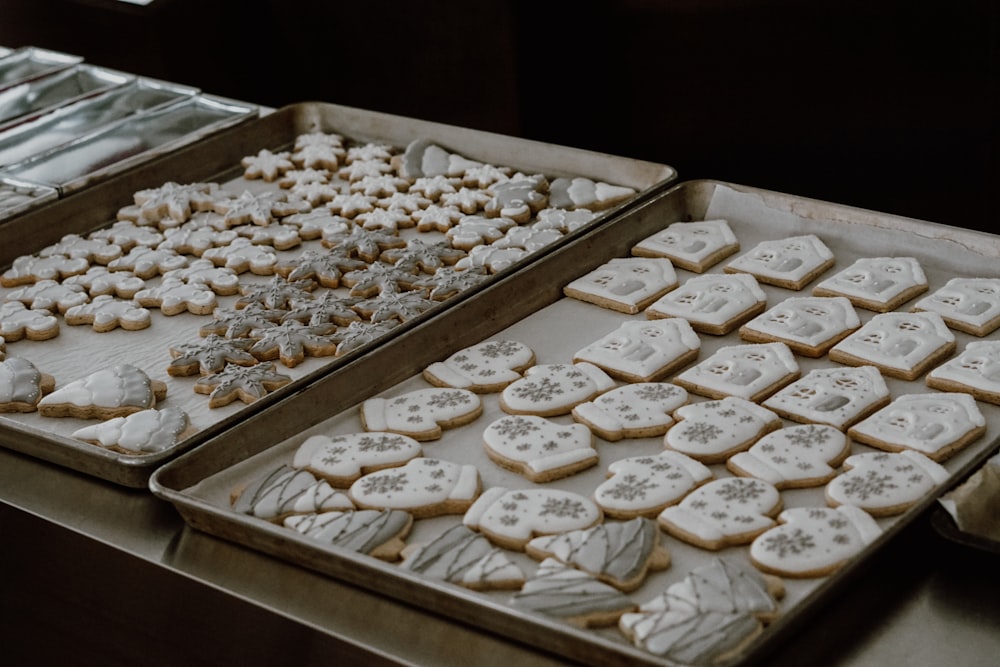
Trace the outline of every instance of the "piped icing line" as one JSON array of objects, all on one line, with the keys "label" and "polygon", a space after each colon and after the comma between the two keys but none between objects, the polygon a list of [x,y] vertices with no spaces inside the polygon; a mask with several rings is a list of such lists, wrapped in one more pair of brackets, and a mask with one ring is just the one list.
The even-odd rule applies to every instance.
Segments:
[{"label": "piped icing line", "polygon": [[483,536],[462,525],[455,525],[425,545],[413,545],[404,550],[402,568],[476,590],[519,589],[525,578],[524,572],[499,549],[495,547]]},{"label": "piped icing line", "polygon": [[354,509],[354,505],[344,493],[337,490],[324,481],[318,480],[309,472],[302,470],[296,470],[286,465],[281,465],[235,493],[232,503],[234,511],[269,520],[278,521],[291,514],[306,514],[334,510]]},{"label": "piped icing line", "polygon": [[520,591],[511,597],[510,604],[517,609],[527,610],[562,619],[575,625],[586,627],[613,625],[622,613],[636,609],[636,604],[624,594],[613,587],[580,570],[565,565],[554,559],[545,559],[534,577],[526,582]]},{"label": "piped icing line", "polygon": [[380,553],[389,542],[401,540],[407,535],[412,524],[412,518],[408,513],[396,510],[351,510],[349,511],[334,511],[291,516],[284,519],[283,525],[319,542],[361,553],[394,560],[403,546],[389,549],[389,554]]}]

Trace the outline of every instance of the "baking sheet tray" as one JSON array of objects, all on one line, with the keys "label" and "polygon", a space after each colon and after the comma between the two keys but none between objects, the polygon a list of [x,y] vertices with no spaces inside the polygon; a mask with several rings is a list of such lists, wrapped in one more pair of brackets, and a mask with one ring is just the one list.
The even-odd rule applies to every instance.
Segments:
[{"label": "baking sheet tray", "polygon": [[[676,174],[667,166],[329,104],[305,103],[281,109],[143,165],[43,208],[19,216],[0,228],[5,243],[0,244],[0,266],[9,265],[17,256],[38,251],[71,233],[80,234],[109,225],[119,208],[132,202],[133,192],[170,181],[183,183],[214,180],[239,193],[240,188],[277,189],[277,185],[242,179],[241,158],[265,148],[277,150],[290,145],[298,134],[317,131],[335,131],[359,142],[378,141],[402,147],[416,138],[429,139],[469,157],[532,172],[542,172],[553,176],[575,174],[634,187],[640,192],[634,204],[666,187]],[[187,313],[167,318],[154,310],[152,327],[140,332],[114,331],[96,335],[84,327],[63,326],[58,338],[37,344],[25,340],[8,344],[8,355],[26,357],[40,367],[54,368],[59,385],[102,366],[126,361],[169,383],[167,405],[176,405],[188,412],[199,432],[168,452],[139,457],[121,455],[71,439],[72,432],[87,422],[69,419],[45,419],[32,414],[0,416],[0,442],[8,447],[125,485],[145,487],[152,471],[167,459],[228,428],[264,406],[292,394],[335,367],[348,363],[364,351],[339,357],[309,358],[294,368],[279,370],[295,378],[292,384],[247,406],[237,403],[209,410],[206,397],[192,393],[192,378],[167,378],[168,347],[177,341],[187,341],[207,319]],[[388,334],[387,340],[435,315],[430,312]],[[220,307],[231,307],[237,297],[219,297]],[[629,207],[627,203],[606,212],[605,217],[619,214]],[[247,279],[267,282],[267,275]]]},{"label": "baking sheet tray", "polygon": [[[469,622],[574,660],[588,664],[666,663],[628,644],[615,628],[590,632],[508,607],[509,593],[477,594],[407,572],[393,565],[316,544],[284,528],[230,511],[229,493],[279,463],[290,463],[293,452],[308,435],[362,431],[358,413],[359,402],[375,394],[389,397],[429,385],[418,375],[425,366],[461,348],[491,338],[520,340],[534,349],[538,363],[568,363],[574,352],[631,317],[560,296],[563,285],[611,258],[628,256],[631,246],[674,221],[727,218],[745,250],[760,240],[817,233],[835,252],[838,271],[860,256],[911,255],[919,259],[933,289],[956,275],[995,275],[1000,242],[993,236],[733,185],[701,181],[679,184],[626,215],[595,228],[516,274],[506,277],[437,318],[259,412],[155,472],[149,483],[154,493],[171,502],[192,527],[462,621]],[[931,493],[900,516],[877,519],[884,533],[836,574],[818,579],[785,579],[787,594],[781,605],[781,616],[734,662],[749,664],[764,660],[769,651],[809,618],[811,612],[849,583],[883,545],[929,507],[937,494]],[[425,443],[424,455],[477,465],[485,487],[530,488],[529,482],[490,463],[481,449],[482,430],[500,413],[495,395],[484,397],[485,414],[470,425],[446,431],[441,440]],[[668,570],[652,575],[632,597],[639,603],[649,600],[696,567],[717,556],[750,567],[746,546],[709,553],[664,535],[673,563]],[[596,439],[602,460],[597,467],[548,485],[590,495],[613,460],[662,450],[662,437],[609,443]],[[938,488],[944,489],[989,455],[1000,432],[1000,407],[980,404],[988,424],[988,434],[944,463],[951,477]],[[460,519],[456,516],[417,521],[407,543],[424,543]],[[782,491],[785,507],[825,505],[822,487]],[[720,337],[702,336],[701,358],[739,339],[733,334]],[[892,396],[929,391],[922,383],[888,379]],[[797,359],[802,369],[837,365],[825,359]],[[765,286],[771,304],[796,293]],[[723,465],[712,465],[716,477],[730,476]],[[534,568],[526,557],[520,561],[529,574]],[[970,337],[958,333],[959,350]],[[868,449],[854,442],[854,453]],[[693,274],[678,271],[682,281]],[[864,321],[873,315],[858,310]]]},{"label": "baking sheet tray", "polygon": [[23,47],[0,56],[0,91],[4,91],[32,80],[73,66],[83,61],[82,57],[74,55],[36,47]]},{"label": "baking sheet tray", "polygon": [[81,64],[5,91],[0,96],[0,129],[10,127],[76,101],[123,85],[133,80],[134,76],[102,68]]}]

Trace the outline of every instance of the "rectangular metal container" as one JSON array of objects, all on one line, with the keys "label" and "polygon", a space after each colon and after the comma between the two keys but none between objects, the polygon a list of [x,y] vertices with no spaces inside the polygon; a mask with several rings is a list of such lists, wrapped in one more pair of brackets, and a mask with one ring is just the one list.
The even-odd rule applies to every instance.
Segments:
[{"label": "rectangular metal container", "polygon": [[53,110],[82,99],[96,95],[133,81],[135,76],[103,68],[81,64],[35,80],[14,89],[8,89],[0,99],[0,130],[28,121]]},{"label": "rectangular metal container", "polygon": [[83,58],[78,56],[36,47],[23,47],[0,55],[0,91],[4,91],[47,75],[73,66],[82,62]]},{"label": "rectangular metal container", "polygon": [[[0,267],[8,266],[17,256],[39,251],[70,233],[82,234],[111,224],[119,208],[132,203],[133,192],[172,181],[183,183],[210,181],[224,183],[241,175],[240,159],[266,148],[277,151],[288,147],[299,134],[318,131],[336,132],[356,141],[376,141],[402,147],[416,139],[428,139],[470,158],[550,176],[579,175],[636,188],[638,197],[604,213],[591,224],[617,216],[667,187],[676,175],[672,167],[412,119],[329,104],[305,103],[287,107],[219,133],[200,138],[197,142],[121,172],[55,202],[13,218],[0,227]],[[166,452],[144,456],[126,456],[71,439],[71,423],[25,415],[0,415],[0,445],[128,486],[145,487],[150,474],[165,461],[240,422],[262,408],[296,392],[378,346],[378,342],[346,356],[311,359],[292,369],[281,369],[293,377],[293,383],[247,406],[236,404],[209,410],[205,397],[193,394],[189,385],[170,378],[163,379],[173,385],[168,400],[198,419],[199,432]],[[167,347],[204,321],[188,313],[168,318],[154,312],[154,325],[143,332],[110,332],[89,337],[77,327],[64,327],[60,337],[37,345],[38,361],[63,363],[67,371],[79,370],[82,361],[107,360],[108,364],[125,361],[141,366],[168,364]],[[385,338],[392,340],[411,328],[424,325],[450,306],[446,305],[397,328]],[[19,354],[27,345],[19,342],[8,345],[8,355]],[[152,331],[151,337],[133,336]]]},{"label": "rectangular metal container", "polygon": [[[612,330],[628,316],[561,296],[563,285],[613,258],[628,256],[633,245],[675,221],[726,218],[746,251],[762,240],[815,232],[834,251],[839,271],[861,256],[912,255],[921,262],[933,290],[954,276],[996,276],[1000,237],[725,183],[697,181],[678,184],[626,213],[590,229],[523,269],[498,280],[431,321],[425,322],[363,357],[335,369],[293,394],[255,413],[156,471],[149,481],[152,492],[174,505],[191,527],[417,606],[588,664],[666,664],[663,660],[631,646],[616,629],[584,630],[508,606],[509,593],[477,593],[411,573],[389,563],[320,544],[277,525],[231,511],[230,494],[256,476],[290,461],[295,450],[308,435],[349,433],[363,430],[357,409],[362,401],[376,395],[391,397],[429,385],[419,375],[426,366],[462,348],[491,338],[519,340],[535,350],[537,363],[568,363],[576,351]],[[845,588],[879,550],[935,501],[935,491],[898,516],[878,519],[883,535],[835,574],[815,579],[788,580],[780,617],[729,664],[758,664],[827,601]],[[440,440],[424,443],[424,455],[476,465],[485,487],[530,488],[533,484],[489,461],[481,447],[483,428],[501,413],[495,396],[484,396],[484,415],[471,424],[446,431]],[[633,597],[638,602],[649,600],[696,567],[718,556],[751,568],[746,546],[711,552],[665,537],[672,561],[670,569],[652,575]],[[613,459],[662,451],[662,437],[610,443],[597,440],[602,462],[594,468],[545,485],[590,495]],[[938,487],[942,492],[995,451],[1000,433],[1000,407],[980,403],[989,428],[986,435],[944,463],[950,478]],[[452,516],[417,521],[407,543],[424,543],[461,518]],[[782,491],[785,507],[825,505],[823,487]],[[740,340],[736,332],[722,337],[702,336],[702,357]],[[928,391],[921,381],[889,380],[891,395]],[[797,359],[804,374],[813,367],[836,365],[826,359]],[[771,303],[795,293],[765,286]],[[712,465],[716,477],[730,475],[722,465]],[[971,336],[957,334],[960,349]],[[855,443],[854,452],[868,449]]]}]

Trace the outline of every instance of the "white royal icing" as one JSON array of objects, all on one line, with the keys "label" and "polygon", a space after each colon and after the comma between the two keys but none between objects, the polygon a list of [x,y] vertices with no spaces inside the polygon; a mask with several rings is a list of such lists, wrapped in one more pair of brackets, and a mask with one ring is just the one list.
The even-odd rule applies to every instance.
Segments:
[{"label": "white royal icing", "polygon": [[918,452],[907,450],[900,453],[868,452],[850,456],[843,462],[847,471],[833,479],[826,487],[827,500],[837,505],[853,505],[874,514],[881,514],[888,510],[897,513],[920,499],[948,478],[948,472],[944,467]]},{"label": "white royal icing", "polygon": [[654,382],[628,384],[608,391],[593,400],[577,405],[572,412],[574,419],[588,425],[605,439],[616,440],[623,438],[662,435],[673,423],[672,412],[687,402],[688,395],[686,390],[670,383]]},{"label": "white royal icing", "polygon": [[634,609],[636,605],[624,593],[584,572],[561,563],[555,559],[546,559],[541,564],[534,578],[526,582],[520,591],[511,598],[510,603],[513,607],[537,612],[586,626],[588,617],[593,616],[599,618]]},{"label": "white royal icing", "polygon": [[522,545],[535,536],[559,533],[593,526],[601,519],[602,513],[596,504],[585,496],[566,490],[536,488],[511,490],[503,487],[491,487],[484,492],[466,512],[462,520],[465,525],[486,535]]},{"label": "white royal icing", "polygon": [[613,516],[647,515],[652,511],[658,512],[668,505],[675,503],[697,486],[713,477],[711,470],[703,464],[678,452],[664,451],[656,455],[631,457],[613,462],[608,469],[610,477],[596,488],[594,498],[604,511]]},{"label": "white royal icing", "polygon": [[774,485],[754,478],[730,477],[710,481],[691,492],[678,504],[665,508],[658,517],[658,522],[673,535],[678,531],[697,540],[705,548],[716,549],[724,546],[749,542],[754,536],[774,525],[775,521],[767,514],[776,512],[782,503],[780,493]]},{"label": "white royal icing", "polygon": [[42,395],[42,375],[30,361],[19,357],[11,357],[4,360],[0,354],[0,405],[7,403],[22,403],[33,406],[39,401]]},{"label": "white royal icing", "polygon": [[585,426],[580,424],[563,425],[534,415],[507,415],[495,420],[485,429],[483,438],[487,449],[507,460],[524,467],[531,476],[573,466],[574,470],[585,462],[596,464],[599,453],[593,448],[591,431]]},{"label": "white royal icing", "polygon": [[892,403],[852,427],[850,433],[866,436],[866,440],[875,439],[891,447],[903,447],[915,450],[932,457],[973,432],[985,428],[986,422],[973,397],[964,393],[931,393],[927,394],[910,394],[897,397]]},{"label": "white royal icing", "polygon": [[675,380],[696,393],[712,396],[733,396],[749,400],[788,378],[796,378],[799,374],[799,367],[791,350],[783,342],[729,346],[718,349],[713,355],[679,374]]},{"label": "white royal icing", "polygon": [[488,539],[463,525],[459,524],[450,528],[429,543],[404,550],[401,568],[478,590],[519,586],[525,577],[520,567],[509,559],[502,550],[492,545]]},{"label": "white royal icing", "polygon": [[144,409],[152,408],[156,400],[149,377],[141,370],[127,363],[107,369],[102,369],[78,380],[72,382],[42,398],[38,406],[69,404],[81,407],[94,406],[102,408],[134,407]]},{"label": "white royal icing", "polygon": [[441,513],[454,513],[449,503],[457,503],[458,511],[464,511],[466,505],[476,498],[480,489],[479,473],[474,466],[458,464],[435,458],[417,458],[400,467],[381,470],[364,475],[351,485],[349,493],[359,507],[408,510],[426,516]]},{"label": "white royal icing", "polygon": [[746,274],[710,274],[691,278],[674,290],[668,293],[649,306],[646,311],[647,315],[655,316],[684,318],[690,321],[716,326],[720,326],[739,317],[748,311],[766,302],[766,295],[752,275]]},{"label": "white royal icing", "polygon": [[830,425],[840,429],[845,428],[869,411],[873,406],[881,403],[889,397],[889,390],[879,370],[872,365],[849,368],[824,368],[811,370],[808,374],[777,392],[763,402],[764,406],[785,415],[793,415],[803,421]]},{"label": "white royal icing", "polygon": [[727,248],[732,248],[734,252],[737,247],[737,240],[726,220],[722,219],[690,222],[677,222],[639,242],[633,249],[633,254],[666,256],[689,265],[699,265],[709,257]]},{"label": "white royal icing", "polygon": [[914,305],[915,310],[935,311],[946,320],[963,323],[972,327],[983,327],[1000,317],[1000,278],[953,278],[935,292],[917,301]]},{"label": "white royal icing", "polygon": [[306,439],[295,452],[292,465],[296,468],[305,468],[325,478],[353,479],[361,475],[364,470],[399,465],[421,454],[421,447],[417,441],[407,436],[393,433],[367,432],[336,435],[313,435]]},{"label": "white royal icing", "polygon": [[700,349],[701,340],[688,322],[681,318],[669,318],[658,320],[626,320],[616,329],[574,353],[574,361],[588,362],[609,372],[634,381],[658,379],[664,371]]},{"label": "white royal icing", "polygon": [[400,511],[358,510],[350,511],[332,511],[292,516],[284,519],[283,525],[312,539],[331,545],[366,554],[371,553],[387,542],[399,537],[409,530],[412,520],[407,513]]},{"label": "white royal icing", "polygon": [[668,431],[665,437],[666,447],[693,457],[710,460],[738,448],[747,448],[762,434],[781,425],[778,416],[769,410],[747,400],[731,396],[723,399],[686,405],[675,411],[674,416],[679,422]]},{"label": "white royal icing", "polygon": [[831,464],[839,460],[848,452],[849,446],[848,440],[844,433],[832,426],[819,424],[803,424],[782,428],[765,435],[746,451],[734,455],[726,462],[730,469],[768,482],[780,489],[792,486],[815,486],[828,480],[837,473]]},{"label": "white royal icing", "polygon": [[472,415],[478,414],[482,408],[481,400],[475,393],[462,389],[420,389],[392,398],[371,398],[362,403],[361,410],[366,430],[371,431],[391,431],[410,435],[421,434],[429,433],[431,437],[439,437],[441,424],[458,420],[463,420]]},{"label": "white royal icing", "polygon": [[769,336],[798,343],[805,346],[818,347],[825,343],[859,327],[861,322],[851,302],[845,297],[793,297],[784,300],[746,323],[743,328]]},{"label": "white royal icing", "polygon": [[517,414],[562,414],[570,412],[574,406],[610,389],[615,386],[615,382],[603,370],[592,364],[586,362],[571,364],[545,364],[533,366],[526,371],[524,377],[507,386],[501,393],[502,404],[506,411]]},{"label": "white royal icing", "polygon": [[881,304],[888,304],[904,292],[919,286],[927,286],[927,280],[919,263],[914,257],[885,257],[869,258],[858,259],[850,266],[817,284],[815,289],[857,298]]},{"label": "white royal icing", "polygon": [[727,264],[727,270],[743,271],[765,279],[798,282],[820,267],[833,260],[833,253],[817,236],[810,234],[783,239],[762,241],[756,247]]},{"label": "white royal icing", "polygon": [[668,259],[634,257],[630,258],[613,258],[598,268],[572,281],[565,286],[564,291],[568,296],[600,304],[600,299],[616,303],[623,312],[636,313],[645,304],[677,286],[678,281],[672,262]]},{"label": "white royal icing", "polygon": [[994,394],[1000,394],[1000,341],[970,341],[959,355],[932,370],[928,375],[929,380],[935,379],[953,382]]},{"label": "white royal icing", "polygon": [[188,415],[181,409],[172,407],[161,410],[153,409],[145,410],[123,417],[114,418],[98,424],[80,428],[72,434],[74,438],[94,442],[106,447],[115,447],[136,452],[161,452],[180,442],[180,436],[188,429],[190,422]]},{"label": "white royal icing", "polygon": [[504,386],[522,377],[520,370],[526,368],[534,359],[534,352],[526,345],[517,341],[505,340],[496,340],[480,343],[456,352],[443,361],[432,363],[424,372],[425,376],[431,376],[437,384],[466,389]]},{"label": "white royal icing", "polygon": [[876,315],[864,325],[832,348],[831,353],[835,356],[840,353],[851,355],[879,366],[905,372],[913,369],[943,346],[954,344],[955,338],[939,314],[932,312],[907,313],[891,312]]}]

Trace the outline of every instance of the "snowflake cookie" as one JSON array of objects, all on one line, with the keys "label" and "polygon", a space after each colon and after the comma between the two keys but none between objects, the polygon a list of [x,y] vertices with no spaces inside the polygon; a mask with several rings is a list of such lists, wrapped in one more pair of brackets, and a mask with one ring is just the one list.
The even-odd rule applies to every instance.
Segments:
[{"label": "snowflake cookie", "polygon": [[626,594],[587,573],[552,558],[543,561],[534,577],[526,582],[520,591],[511,598],[510,603],[512,607],[553,617],[579,627],[599,627],[615,625],[623,613],[635,610],[638,606]]},{"label": "snowflake cookie", "polygon": [[716,335],[725,335],[765,310],[767,297],[754,277],[748,274],[709,274],[692,278],[651,304],[645,311],[647,318],[652,319],[676,317],[686,319],[696,331]]},{"label": "snowflake cookie", "polygon": [[9,412],[33,412],[44,395],[54,390],[55,382],[53,376],[41,372],[28,360],[18,357],[9,357],[5,359],[0,358],[0,384],[0,413]]},{"label": "snowflake cookie", "polygon": [[800,377],[801,372],[792,352],[783,342],[727,346],[720,348],[708,358],[687,369],[674,378],[673,382],[693,393],[715,399],[733,396],[755,402],[762,400],[784,386]]},{"label": "snowflake cookie", "polygon": [[674,423],[671,413],[688,402],[687,390],[670,383],[644,382],[624,385],[605,392],[593,400],[575,406],[571,412],[574,420],[589,427],[594,433],[605,440],[616,441],[626,438],[658,437],[664,434]]},{"label": "snowflake cookie", "polygon": [[281,465],[259,475],[246,484],[232,491],[230,499],[233,511],[274,522],[280,522],[291,515],[304,515],[330,511],[354,509],[354,505],[345,493],[333,488],[326,481],[318,479],[306,470],[298,470],[286,465]]},{"label": "snowflake cookie", "polygon": [[570,413],[574,406],[592,399],[615,386],[615,381],[596,365],[584,362],[572,364],[547,364],[533,366],[525,371],[524,377],[508,385],[501,393],[500,407],[509,414],[528,414],[540,416],[553,416]]},{"label": "snowflake cookie", "polygon": [[722,462],[737,452],[746,450],[762,436],[781,427],[782,421],[774,412],[742,398],[728,397],[720,400],[685,405],[677,409],[673,416],[679,422],[666,432],[664,443],[667,449],[680,452],[707,464]]},{"label": "snowflake cookie", "polygon": [[433,388],[415,390],[393,398],[376,397],[365,400],[360,407],[360,415],[366,431],[387,431],[409,436],[419,441],[440,439],[443,429],[453,428],[474,421],[482,412],[482,404],[478,395],[465,389]]},{"label": "snowflake cookie", "polygon": [[829,358],[833,361],[854,366],[863,365],[875,366],[886,375],[905,380],[914,380],[952,354],[956,347],[955,336],[938,313],[930,312],[904,313],[879,313],[859,329],[834,346],[829,353]]},{"label": "snowflake cookie", "polygon": [[509,559],[502,550],[492,545],[487,538],[460,524],[451,527],[426,544],[408,546],[403,550],[400,568],[478,591],[491,590],[520,589],[526,578],[521,568]]},{"label": "snowflake cookie", "polygon": [[848,505],[844,505],[835,509],[824,507],[796,507],[783,511],[778,517],[780,524],[757,537],[750,546],[750,558],[754,566],[765,572],[785,577],[808,578],[825,576],[834,572],[863,550],[881,535],[881,530],[875,520],[861,509]]},{"label": "snowflake cookie", "polygon": [[782,239],[762,241],[756,247],[728,263],[724,269],[727,273],[746,273],[755,276],[760,282],[793,290],[800,290],[825,271],[834,265],[835,259],[832,252],[819,237],[810,234]]},{"label": "snowflake cookie", "polygon": [[908,450],[899,453],[869,452],[849,456],[844,463],[845,471],[827,484],[825,493],[828,504],[835,507],[841,505],[853,505],[876,517],[895,515],[903,512],[947,480],[949,473],[944,467],[916,451]]},{"label": "snowflake cookie", "polygon": [[838,473],[836,469],[850,453],[850,442],[843,432],[831,426],[814,424],[800,424],[776,430],[763,436],[746,451],[738,453],[729,458],[726,463],[728,469],[735,474],[761,479],[772,484],[778,489],[812,487],[826,483]]},{"label": "snowflake cookie", "polygon": [[536,362],[534,352],[525,344],[511,340],[491,340],[468,347],[456,352],[443,361],[430,364],[423,372],[423,377],[434,386],[466,389],[478,393],[492,393],[501,391],[509,384],[522,377],[522,373]]},{"label": "snowflake cookie", "polygon": [[481,483],[478,471],[473,465],[459,464],[435,458],[418,457],[411,460],[403,466],[379,470],[362,476],[350,486],[349,495],[359,508],[404,510],[416,518],[425,518],[449,514],[463,514],[473,503],[480,494]]},{"label": "snowflake cookie", "polygon": [[713,478],[713,473],[707,466],[685,455],[667,450],[654,455],[630,457],[613,462],[608,468],[609,478],[600,484],[594,492],[594,499],[608,517],[621,519],[630,519],[639,516],[655,518],[668,506],[675,504],[694,489]]},{"label": "snowflake cookie", "polygon": [[42,398],[38,405],[39,414],[46,417],[75,417],[85,419],[108,419],[127,416],[135,412],[153,408],[157,402],[166,399],[167,386],[164,382],[151,379],[143,370],[128,364],[124,364],[97,371],[63,386]]},{"label": "snowflake cookie", "polygon": [[850,428],[847,434],[854,440],[882,450],[894,452],[910,450],[918,452],[936,461],[944,461],[986,433],[986,420],[973,397],[965,393],[930,393],[926,394],[910,394],[897,397],[888,405]]},{"label": "snowflake cookie", "polygon": [[687,321],[679,317],[659,320],[646,320],[634,319],[624,321],[614,330],[574,353],[573,361],[593,364],[614,378],[629,382],[647,382],[660,380],[696,359],[700,352],[701,340]]},{"label": "snowflake cookie", "polygon": [[677,275],[669,258],[614,258],[596,269],[568,283],[562,290],[566,296],[613,310],[630,314],[638,313],[678,285]]},{"label": "snowflake cookie", "polygon": [[336,510],[318,513],[288,516],[282,522],[284,526],[326,546],[333,546],[391,562],[397,561],[405,545],[403,540],[408,535],[413,519],[407,512],[394,510]]},{"label": "snowflake cookie", "polygon": [[229,364],[220,372],[200,378],[194,386],[194,392],[209,395],[209,408],[215,408],[225,406],[238,399],[246,404],[250,404],[271,392],[291,382],[291,377],[277,372],[273,363],[265,362],[252,366],[244,366]]},{"label": "snowflake cookie", "polygon": [[486,452],[490,459],[502,467],[518,473],[535,483],[542,483],[569,476],[597,464],[599,456],[594,447],[590,430],[582,424],[563,425],[534,415],[507,415],[494,421],[485,429],[483,437]]},{"label": "snowflake cookie", "polygon": [[659,524],[668,533],[681,540],[705,549],[716,550],[731,546],[749,543],[762,533],[775,525],[774,516],[780,512],[783,503],[779,491],[771,484],[754,478],[730,477],[710,481],[694,490],[677,504],[665,508],[658,517]]},{"label": "snowflake cookie", "polygon": [[649,236],[633,246],[631,251],[634,256],[647,257],[664,257],[670,259],[676,267],[697,273],[702,273],[723,259],[737,252],[741,246],[725,219],[715,219],[703,221],[673,223],[663,230]]},{"label": "snowflake cookie", "polygon": [[188,414],[179,408],[170,407],[163,409],[152,409],[140,411],[124,417],[118,417],[93,425],[84,427],[73,432],[74,438],[126,454],[143,454],[163,452],[177,445],[193,431]]},{"label": "snowflake cookie", "polygon": [[417,441],[407,436],[391,433],[367,432],[335,435],[314,435],[307,438],[297,449],[294,455],[292,467],[308,470],[339,488],[347,488],[361,476],[384,468],[397,467],[422,454],[421,447]]},{"label": "snowflake cookie", "polygon": [[182,376],[205,375],[220,372],[230,363],[245,366],[254,365],[259,361],[248,351],[255,341],[248,338],[227,338],[213,333],[194,342],[180,343],[169,348],[171,359],[166,370],[170,376]]},{"label": "snowflake cookie", "polygon": [[574,492],[552,488],[508,489],[497,486],[486,489],[464,515],[463,524],[485,535],[496,545],[521,552],[532,538],[543,535],[549,535],[593,527],[601,521],[602,513],[598,506],[589,498]]},{"label": "snowflake cookie", "polygon": [[591,528],[537,537],[528,542],[525,548],[527,554],[539,560],[552,558],[583,571],[624,592],[630,592],[638,588],[644,581],[648,572],[666,569],[670,564],[670,554],[660,541],[660,532],[656,523],[649,519],[638,518],[623,522],[608,522]]},{"label": "snowflake cookie", "polygon": [[31,285],[40,281],[58,282],[71,276],[85,273],[90,266],[89,260],[83,257],[71,258],[65,255],[56,255],[44,257],[28,255],[23,255],[16,258],[9,269],[0,274],[0,286],[7,287],[14,287],[24,285]]},{"label": "snowflake cookie", "polygon": [[889,390],[879,370],[872,365],[849,368],[817,368],[780,390],[764,401],[762,405],[789,420],[804,423],[826,424],[844,430],[887,404],[890,399]]}]

